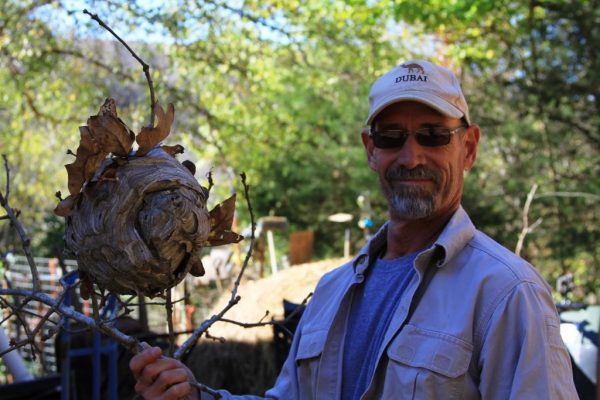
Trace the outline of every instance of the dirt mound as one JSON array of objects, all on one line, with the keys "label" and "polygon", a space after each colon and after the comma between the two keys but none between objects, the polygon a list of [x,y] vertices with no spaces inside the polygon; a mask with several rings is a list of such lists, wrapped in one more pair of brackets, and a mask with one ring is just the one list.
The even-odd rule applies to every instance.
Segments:
[{"label": "dirt mound", "polygon": [[[294,266],[263,279],[243,282],[237,293],[241,296],[241,301],[225,315],[226,318],[240,322],[247,323],[258,322],[269,310],[269,316],[264,320],[268,321],[272,318],[283,319],[283,299],[299,304],[309,293],[313,291],[320,277],[326,272],[344,263],[347,259],[339,258]],[[228,323],[217,322],[209,330],[211,335],[241,342],[271,341],[273,337],[272,327],[268,326],[252,328],[245,328]],[[230,298],[230,292],[224,292],[209,315],[213,315],[223,309]]]}]

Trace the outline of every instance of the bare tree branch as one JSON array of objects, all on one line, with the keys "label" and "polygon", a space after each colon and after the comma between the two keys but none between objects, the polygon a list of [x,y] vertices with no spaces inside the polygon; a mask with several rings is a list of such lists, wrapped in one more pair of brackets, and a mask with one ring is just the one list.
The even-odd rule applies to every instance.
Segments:
[{"label": "bare tree branch", "polygon": [[277,321],[278,320],[264,321],[265,318],[270,314],[268,310],[266,311],[264,316],[257,322],[251,323],[244,323],[237,321],[223,318],[219,321],[222,322],[229,323],[235,325],[245,328],[250,328],[263,326],[274,325],[278,326],[282,329],[285,330],[288,335],[292,336],[292,332],[285,325],[303,309],[299,306],[305,306],[313,293],[311,292],[306,296],[298,307],[283,320]]},{"label": "bare tree branch", "polygon": [[169,346],[168,355],[170,356],[174,353],[175,339],[173,324],[173,304],[171,299],[172,295],[172,289],[167,289],[166,292],[166,306],[167,320],[169,339]]},{"label": "bare tree branch", "polygon": [[62,316],[76,321],[87,327],[97,330],[118,342],[134,354],[138,352],[142,349],[137,340],[106,324],[97,324],[95,320],[82,314],[63,304],[59,304],[56,300],[47,294],[31,290],[17,289],[0,289],[0,295],[29,298],[54,308],[56,312]]},{"label": "bare tree branch", "polygon": [[10,179],[10,171],[8,163],[8,159],[5,153],[2,156],[4,162],[4,166],[6,175],[5,198],[5,202],[9,202],[10,188],[10,183],[9,185]]},{"label": "bare tree branch", "polygon": [[154,126],[154,106],[156,102],[153,82],[150,73],[150,66],[138,56],[124,40],[118,35],[105,23],[99,18],[97,14],[92,14],[86,9],[84,9],[83,12],[88,15],[94,20],[102,27],[112,34],[119,42],[121,42],[134,58],[142,65],[143,71],[147,80],[150,92],[150,122],[149,126],[152,127]]},{"label": "bare tree branch", "polygon": [[524,242],[526,235],[531,232],[528,217],[529,209],[533,200],[538,187],[537,183],[534,183],[527,197],[522,213],[522,229],[519,235],[517,244],[515,250],[516,255],[520,255]]},{"label": "bare tree branch", "polygon": [[227,304],[221,311],[202,323],[172,356],[176,359],[181,359],[195,344],[202,335],[216,322],[223,319],[223,316],[234,306],[240,301],[241,297],[237,294],[238,288],[251,256],[254,244],[256,226],[255,219],[249,196],[249,185],[247,184],[245,172],[240,174],[242,181],[246,200],[251,220],[251,233],[250,242],[246,256],[239,273],[234,283],[229,302]]},{"label": "bare tree branch", "polygon": [[[8,199],[8,195],[6,198],[0,191],[0,205],[5,209],[6,213],[19,236],[21,241],[23,250],[26,256],[31,271],[33,288],[36,292],[40,290],[39,276],[30,246],[30,241],[23,227],[17,218],[13,209],[9,206]],[[7,177],[7,195],[9,192],[9,188],[10,170],[8,164],[6,155],[3,155]]]}]

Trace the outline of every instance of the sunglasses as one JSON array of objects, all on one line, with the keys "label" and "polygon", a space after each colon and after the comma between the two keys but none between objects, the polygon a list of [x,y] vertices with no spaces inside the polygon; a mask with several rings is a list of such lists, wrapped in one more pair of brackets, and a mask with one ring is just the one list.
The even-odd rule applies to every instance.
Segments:
[{"label": "sunglasses", "polygon": [[[423,127],[416,130],[412,133],[419,145],[427,147],[437,147],[449,144],[453,135],[468,128],[466,126],[462,126],[452,129],[444,127],[433,126],[429,127]],[[411,133],[407,130],[403,129],[385,130],[378,130],[371,128],[369,135],[372,139],[375,147],[383,149],[398,148],[402,147]]]}]

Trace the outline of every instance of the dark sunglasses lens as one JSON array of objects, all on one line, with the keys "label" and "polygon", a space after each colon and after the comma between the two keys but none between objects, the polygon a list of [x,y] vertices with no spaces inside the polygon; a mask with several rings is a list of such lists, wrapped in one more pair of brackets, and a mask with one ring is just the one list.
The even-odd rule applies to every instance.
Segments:
[{"label": "dark sunglasses lens", "polygon": [[433,134],[416,134],[415,137],[417,141],[420,145],[428,147],[434,147],[448,145],[451,139],[451,134],[441,134],[435,133]]},{"label": "dark sunglasses lens", "polygon": [[381,148],[386,149],[393,148],[402,147],[406,141],[408,135],[404,134],[396,135],[393,136],[383,135],[377,132],[372,135],[373,142],[376,148]]}]

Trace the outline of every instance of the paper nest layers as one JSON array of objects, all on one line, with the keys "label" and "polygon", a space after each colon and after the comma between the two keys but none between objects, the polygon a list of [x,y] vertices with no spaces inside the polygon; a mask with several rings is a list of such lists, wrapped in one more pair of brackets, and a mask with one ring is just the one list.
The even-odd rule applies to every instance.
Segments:
[{"label": "paper nest layers", "polygon": [[[230,230],[235,208],[235,195],[208,213],[206,206],[209,191],[197,182],[190,170],[175,159],[174,154],[183,152],[183,146],[158,146],[169,134],[175,111],[171,104],[166,115],[158,104],[154,110],[159,119],[157,127],[143,129],[136,137],[117,116],[114,100],[108,99],[95,117],[88,118],[88,127],[80,127],[81,139],[75,162],[66,166],[69,176],[69,188],[70,196],[60,202],[54,212],[66,218],[65,245],[67,251],[76,257],[82,277],[82,296],[88,296],[92,283],[117,294],[142,294],[153,297],[176,285],[189,273],[198,276],[205,274],[199,256],[203,247],[238,242],[243,238]],[[134,138],[140,144],[136,153],[131,150]]]}]

